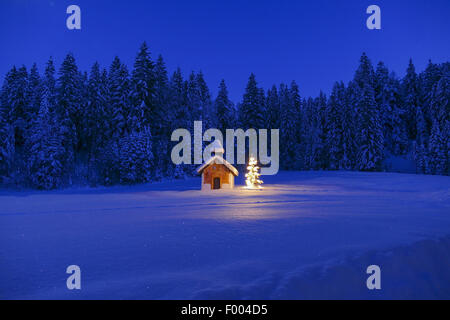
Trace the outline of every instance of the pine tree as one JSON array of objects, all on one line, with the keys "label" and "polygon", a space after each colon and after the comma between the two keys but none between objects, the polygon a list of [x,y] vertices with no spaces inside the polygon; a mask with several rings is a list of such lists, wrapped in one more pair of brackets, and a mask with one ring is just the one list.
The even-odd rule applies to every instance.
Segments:
[{"label": "pine tree", "polygon": [[202,120],[202,113],[201,98],[200,89],[198,85],[195,73],[191,72],[188,79],[186,83],[186,95],[189,120],[190,118],[189,129],[192,125],[193,121],[198,121]]},{"label": "pine tree", "polygon": [[303,147],[302,151],[303,157],[303,168],[307,170],[315,169],[319,169],[321,165],[321,153],[323,149],[322,142],[321,138],[322,132],[320,117],[317,111],[317,106],[314,100],[311,97],[306,100],[305,104],[304,113],[304,123],[302,137],[304,137]]},{"label": "pine tree", "polygon": [[373,89],[368,84],[363,87],[360,99],[358,105],[359,114],[358,121],[359,122],[357,139],[358,147],[357,161],[359,169],[364,171],[381,170],[381,163],[383,159],[383,141],[382,130],[373,94]]},{"label": "pine tree", "polygon": [[154,132],[158,135],[167,133],[166,130],[168,124],[167,113],[169,106],[170,99],[169,96],[169,81],[166,66],[162,56],[160,54],[155,65],[155,84],[154,88],[155,92],[155,115]]},{"label": "pine tree", "polygon": [[68,54],[63,62],[59,72],[59,77],[57,80],[57,94],[55,110],[58,121],[61,128],[61,133],[63,137],[63,146],[66,154],[64,166],[64,171],[70,181],[75,163],[75,157],[79,144],[79,135],[82,128],[82,115],[84,114],[81,109],[81,93],[80,95],[81,78],[74,58],[72,54]]},{"label": "pine tree", "polygon": [[425,70],[420,74],[418,78],[419,86],[418,90],[420,95],[419,98],[422,108],[424,116],[427,126],[427,135],[429,135],[431,131],[432,121],[432,114],[431,105],[432,95],[433,89],[442,76],[442,71],[438,65],[433,63],[430,59]]},{"label": "pine tree", "polygon": [[50,112],[51,94],[49,88],[45,86],[38,115],[38,117],[33,121],[34,123],[28,145],[30,149],[30,156],[28,159],[28,169],[30,181],[33,187],[40,189],[54,189],[61,186],[64,170],[63,164],[65,155],[65,151],[62,144],[62,138],[59,132],[55,115]]},{"label": "pine tree", "polygon": [[290,99],[292,106],[291,106],[295,123],[295,131],[294,142],[296,153],[294,156],[294,164],[293,169],[298,170],[302,167],[302,156],[299,151],[301,148],[301,144],[303,143],[301,134],[302,132],[303,120],[301,116],[302,114],[302,110],[301,99],[298,86],[296,82],[292,80],[289,90]]},{"label": "pine tree", "polygon": [[101,147],[104,146],[104,138],[105,132],[102,132],[104,128],[102,124],[106,116],[106,101],[107,97],[103,95],[104,91],[102,77],[99,64],[96,62],[92,67],[87,86],[87,91],[88,99],[86,108],[84,111],[84,116],[86,123],[86,130],[85,137],[88,151],[91,156]]},{"label": "pine tree", "polygon": [[264,118],[264,108],[261,104],[261,94],[256,82],[254,74],[252,73],[249,78],[245,92],[243,97],[243,101],[240,107],[239,115],[240,117],[240,122],[243,128],[246,129],[250,128],[257,129],[264,128],[265,121]]},{"label": "pine tree", "polygon": [[356,163],[357,146],[356,139],[357,132],[356,117],[356,108],[360,90],[359,89],[355,82],[351,81],[348,85],[345,94],[345,102],[343,110],[342,120],[343,122],[342,126],[343,130],[343,157],[341,161],[340,168],[348,170],[355,169]]},{"label": "pine tree", "polygon": [[446,122],[450,121],[450,90],[449,81],[450,75],[446,75],[441,78],[438,82],[436,82],[431,91],[430,98],[430,114],[432,121],[436,120],[439,124],[440,128],[442,128],[445,126]]},{"label": "pine tree", "polygon": [[108,103],[108,118],[110,122],[107,135],[117,142],[125,133],[127,130],[127,120],[130,110],[130,100],[129,96],[130,92],[130,83],[128,71],[126,65],[121,63],[120,59],[116,56],[111,64],[108,77],[108,90],[109,94]]},{"label": "pine tree", "polygon": [[131,131],[138,131],[150,125],[153,121],[155,117],[154,98],[154,86],[155,82],[154,65],[151,59],[146,43],[144,42],[141,46],[135,61],[131,79],[131,87],[132,107],[129,119],[129,127]]},{"label": "pine tree", "polygon": [[277,88],[274,84],[271,89],[268,90],[267,95],[266,105],[267,107],[267,120],[266,125],[268,129],[279,129],[280,127],[280,102]]},{"label": "pine tree", "polygon": [[290,88],[283,84],[280,85],[279,93],[280,99],[280,138],[282,142],[280,146],[280,163],[282,168],[288,170],[295,170],[299,165],[299,135],[301,127],[299,125],[300,120],[299,116],[300,104],[300,98],[297,85],[293,82]]},{"label": "pine tree", "polygon": [[120,181],[125,184],[142,183],[147,182],[151,180],[151,170],[153,158],[152,149],[152,141],[150,128],[145,127],[140,131],[131,133],[120,140]]},{"label": "pine tree", "polygon": [[416,129],[416,119],[417,109],[419,102],[418,81],[414,66],[410,58],[409,64],[407,69],[407,73],[402,82],[403,100],[404,104],[405,116],[406,125],[409,139],[414,140],[416,139],[417,132]]},{"label": "pine tree", "polygon": [[335,84],[332,90],[328,104],[326,113],[327,119],[327,136],[326,140],[328,148],[328,154],[329,168],[333,170],[339,169],[344,157],[344,130],[343,126],[344,122],[343,119],[345,104],[345,85],[341,82]]},{"label": "pine tree", "polygon": [[155,121],[153,127],[154,129],[153,144],[154,164],[155,163],[153,175],[155,180],[160,180],[167,171],[170,159],[169,148],[170,135],[171,133],[169,129],[171,119],[166,115],[170,107],[169,86],[169,81],[165,64],[165,62],[160,54],[155,65],[155,96],[154,100],[155,106]]},{"label": "pine tree", "polygon": [[435,174],[449,174],[450,160],[450,139],[449,135],[450,125],[450,88],[448,84],[449,82],[450,69],[445,69],[445,65],[444,63],[442,77],[434,85],[430,97],[430,116],[433,123],[431,133],[429,146],[430,156],[430,171]]},{"label": "pine tree", "polygon": [[212,127],[217,127],[216,119],[217,115],[213,107],[213,105],[210,92],[205,80],[202,72],[200,71],[195,77],[195,81],[198,88],[199,97],[201,114],[201,120],[203,121],[205,129]]},{"label": "pine tree", "polygon": [[173,74],[170,80],[170,87],[171,107],[170,109],[174,111],[170,114],[168,116],[172,118],[172,126],[171,131],[178,128],[185,128],[189,125],[190,119],[189,111],[187,105],[186,88],[185,83],[179,67]]},{"label": "pine tree", "polygon": [[26,139],[27,119],[27,112],[29,104],[29,96],[27,91],[28,85],[28,73],[25,66],[23,66],[18,69],[14,67],[10,72],[7,81],[6,97],[7,96],[5,105],[9,107],[10,119],[11,119],[15,137],[14,139],[16,148],[21,148],[24,144]]},{"label": "pine tree", "polygon": [[386,151],[391,144],[392,138],[392,132],[393,128],[391,123],[392,115],[394,114],[393,110],[393,106],[391,106],[391,96],[392,94],[390,85],[389,72],[387,68],[383,62],[379,62],[376,69],[374,83],[375,94],[375,98],[377,105],[378,111],[380,115],[381,124],[383,129],[384,143]]},{"label": "pine tree", "polygon": [[439,124],[437,121],[434,121],[432,128],[430,139],[429,148],[429,159],[430,163],[429,165],[430,173],[435,174],[446,174],[448,166],[448,144],[445,140],[444,136],[441,132]]},{"label": "pine tree", "polygon": [[[391,113],[390,120],[385,121],[385,123],[389,123],[390,127],[387,131],[390,136],[390,139],[387,146],[393,154],[398,155],[402,155],[406,154],[408,147],[408,139],[406,126],[404,114],[405,112],[402,106],[401,99],[401,87],[400,83],[395,76],[395,74],[391,74],[388,79],[389,83],[388,89],[386,94],[388,98],[387,100],[389,104]],[[386,115],[385,114],[384,119],[390,116]]]},{"label": "pine tree", "polygon": [[224,80],[221,80],[217,97],[215,100],[215,108],[217,112],[217,127],[222,133],[225,138],[226,133],[226,129],[233,128],[234,120],[233,106],[232,102],[228,99],[228,91]]},{"label": "pine tree", "polygon": [[390,74],[383,62],[380,62],[375,73],[375,97],[380,115],[381,125],[382,123],[385,150],[396,155],[401,155],[406,153],[407,149],[408,141],[404,119],[404,111],[401,103],[400,88],[400,84],[394,74]]},{"label": "pine tree", "polygon": [[49,112],[53,114],[54,113],[56,112],[56,90],[55,69],[52,57],[50,57],[46,65],[46,67],[42,81],[42,94],[44,94],[44,89],[46,89],[46,93],[48,101],[49,101]]},{"label": "pine tree", "polygon": [[417,109],[415,118],[416,120],[416,141],[419,145],[423,145],[426,146],[428,141],[427,131],[425,119],[424,115],[420,106],[418,106]]},{"label": "pine tree", "polygon": [[328,158],[328,147],[326,143],[326,139],[328,134],[327,131],[327,123],[326,125],[327,117],[326,113],[327,103],[327,97],[321,90],[318,97],[315,100],[315,108],[317,113],[318,121],[317,132],[319,140],[317,144],[317,150],[316,148],[317,155],[317,159],[316,159],[318,167],[315,169],[325,169],[329,167]]},{"label": "pine tree", "polygon": [[12,127],[8,121],[6,110],[4,106],[0,105],[0,182],[4,182],[11,173],[14,155],[14,138],[13,131]]},{"label": "pine tree", "polygon": [[429,173],[429,159],[427,150],[423,143],[420,143],[414,142],[414,158],[416,166],[416,173]]},{"label": "pine tree", "polygon": [[[41,103],[42,93],[43,95],[42,89],[42,85],[40,76],[37,67],[36,63],[34,63],[30,71],[28,82],[28,87],[27,87],[29,99],[29,105],[26,111],[26,122],[29,124],[37,117]],[[28,127],[29,130],[29,125]]]},{"label": "pine tree", "polygon": [[[181,128],[189,128],[191,124],[189,111],[187,101],[187,87],[182,75],[180,68],[177,68],[170,79],[169,85],[170,95],[170,99],[169,103],[171,112],[166,115],[168,119],[169,123],[170,132],[172,132],[176,129]],[[175,165],[170,161],[168,161],[166,176],[176,178],[184,178],[189,167],[183,164],[179,165]]]},{"label": "pine tree", "polygon": [[14,128],[12,121],[12,111],[11,104],[14,82],[17,75],[17,70],[14,66],[6,75],[2,87],[0,94],[0,181],[6,181],[8,177],[12,175],[15,153]]},{"label": "pine tree", "polygon": [[369,59],[364,53],[360,60],[360,64],[355,74],[354,80],[360,89],[358,98],[357,99],[358,127],[357,142],[358,146],[357,157],[357,165],[359,170],[367,171],[380,170],[384,154],[383,147],[383,136],[381,123],[375,99],[373,69]]}]

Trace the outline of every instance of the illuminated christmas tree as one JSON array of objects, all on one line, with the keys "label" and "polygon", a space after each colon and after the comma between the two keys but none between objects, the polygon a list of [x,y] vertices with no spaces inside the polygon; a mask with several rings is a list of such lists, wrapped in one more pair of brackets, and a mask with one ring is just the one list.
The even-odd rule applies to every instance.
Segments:
[{"label": "illuminated christmas tree", "polygon": [[262,187],[260,186],[263,182],[263,181],[259,179],[260,175],[259,170],[260,169],[257,165],[257,160],[252,157],[250,157],[249,162],[249,164],[247,168],[248,172],[245,174],[246,180],[246,188],[253,189],[257,189]]}]

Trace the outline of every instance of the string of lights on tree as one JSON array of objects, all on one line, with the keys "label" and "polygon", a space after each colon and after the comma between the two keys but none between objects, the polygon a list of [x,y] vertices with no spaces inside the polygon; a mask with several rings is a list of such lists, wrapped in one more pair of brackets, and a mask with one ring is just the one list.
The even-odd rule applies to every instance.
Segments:
[{"label": "string of lights on tree", "polygon": [[257,165],[257,161],[254,157],[250,157],[248,166],[247,167],[248,172],[245,174],[246,180],[246,188],[251,189],[258,189],[262,188],[261,185],[263,182],[260,178],[259,180],[260,175],[259,170],[260,169]]}]

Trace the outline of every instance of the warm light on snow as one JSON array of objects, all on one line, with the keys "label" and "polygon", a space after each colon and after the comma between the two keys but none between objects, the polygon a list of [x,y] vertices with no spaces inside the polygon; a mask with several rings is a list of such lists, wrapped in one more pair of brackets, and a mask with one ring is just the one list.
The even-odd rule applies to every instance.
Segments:
[{"label": "warm light on snow", "polygon": [[264,182],[258,178],[262,175],[259,172],[259,168],[257,165],[257,160],[252,157],[250,157],[249,162],[249,164],[247,168],[248,172],[245,174],[246,180],[246,189],[260,189],[263,187],[259,186]]}]

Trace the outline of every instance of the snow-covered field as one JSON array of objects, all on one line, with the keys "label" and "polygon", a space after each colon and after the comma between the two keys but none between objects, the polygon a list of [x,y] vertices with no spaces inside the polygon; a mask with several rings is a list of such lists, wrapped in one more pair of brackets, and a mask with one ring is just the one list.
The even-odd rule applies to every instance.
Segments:
[{"label": "snow-covered field", "polygon": [[[199,178],[137,186],[90,189],[75,189],[51,192],[0,192],[0,299],[32,298],[51,299],[105,298],[110,299],[257,299],[344,298],[450,298],[450,177],[387,173],[330,172],[282,172],[272,177],[265,177],[265,188],[259,191],[237,190],[201,193]],[[70,291],[66,287],[66,267],[73,264],[81,266],[82,289]],[[369,291],[366,286],[366,267],[372,264],[381,266],[381,291]]]}]

